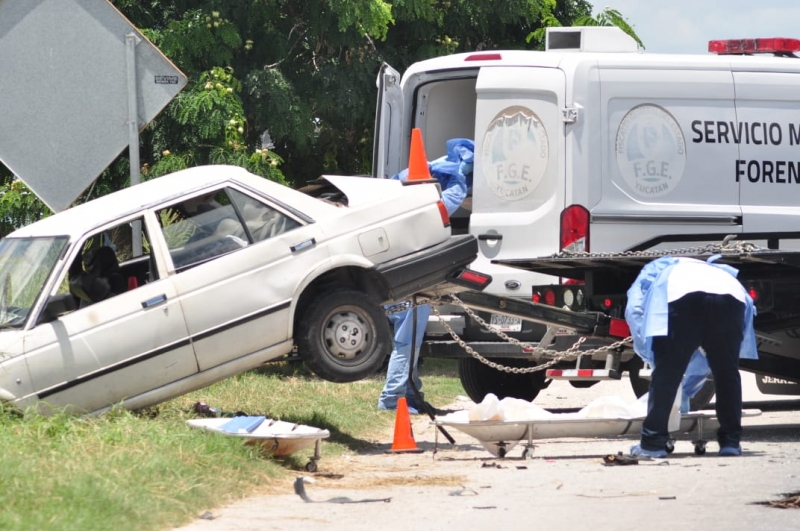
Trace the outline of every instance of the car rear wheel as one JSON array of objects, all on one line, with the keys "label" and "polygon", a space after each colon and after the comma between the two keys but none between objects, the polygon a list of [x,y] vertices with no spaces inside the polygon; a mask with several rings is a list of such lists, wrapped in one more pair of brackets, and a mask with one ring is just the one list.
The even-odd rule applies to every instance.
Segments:
[{"label": "car rear wheel", "polygon": [[321,378],[332,382],[343,383],[357,381],[373,374],[380,368],[392,349],[390,327],[382,307],[364,293],[353,289],[339,289],[324,293],[311,302],[297,323],[295,336],[299,355],[313,372]]},{"label": "car rear wheel", "polygon": [[[509,373],[495,369],[472,357],[466,357],[458,359],[458,370],[461,383],[470,399],[477,403],[481,403],[487,394],[492,393],[500,399],[509,397],[532,401],[543,388],[547,387],[545,379],[545,371],[540,371],[524,374]],[[526,360],[500,358],[491,360],[504,366],[521,368],[535,366],[535,362]]]}]

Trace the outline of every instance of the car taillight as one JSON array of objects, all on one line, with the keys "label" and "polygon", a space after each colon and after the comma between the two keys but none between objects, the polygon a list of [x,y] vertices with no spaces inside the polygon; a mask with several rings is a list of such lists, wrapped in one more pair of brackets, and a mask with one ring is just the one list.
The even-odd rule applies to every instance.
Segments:
[{"label": "car taillight", "polygon": [[560,219],[560,248],[562,251],[581,252],[590,252],[589,224],[589,212],[585,207],[578,205],[572,205],[562,211]]},{"label": "car taillight", "polygon": [[487,287],[492,282],[492,277],[489,275],[468,269],[462,269],[454,273],[450,273],[449,279],[452,283],[466,287],[475,290],[480,291]]},{"label": "car taillight", "polygon": [[439,210],[442,221],[444,227],[449,227],[451,223],[450,222],[449,213],[448,215],[447,209],[445,205],[442,201],[438,201],[437,205]]},{"label": "car taillight", "polygon": [[492,278],[491,276],[481,273],[467,269],[465,269],[457,275],[457,278],[476,285],[481,287],[481,288],[486,286],[491,282]]}]

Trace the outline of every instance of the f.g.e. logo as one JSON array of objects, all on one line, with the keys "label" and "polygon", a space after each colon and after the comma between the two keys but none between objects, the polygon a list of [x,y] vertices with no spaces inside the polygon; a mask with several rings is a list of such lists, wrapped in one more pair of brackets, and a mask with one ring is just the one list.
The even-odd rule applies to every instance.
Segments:
[{"label": "f.g.e. logo", "polygon": [[686,151],[684,137],[679,125],[670,113],[656,105],[644,104],[631,109],[623,119],[617,131],[615,151],[619,170],[629,187],[638,195],[644,197],[658,197],[670,193],[678,184],[683,174],[686,163]]},{"label": "f.g.e. logo", "polygon": [[526,107],[512,106],[501,111],[490,123],[483,138],[482,151],[483,173],[489,187],[499,198],[510,201],[519,200],[531,194],[541,181],[547,167],[549,156],[549,145],[546,131],[541,121],[535,113]]}]

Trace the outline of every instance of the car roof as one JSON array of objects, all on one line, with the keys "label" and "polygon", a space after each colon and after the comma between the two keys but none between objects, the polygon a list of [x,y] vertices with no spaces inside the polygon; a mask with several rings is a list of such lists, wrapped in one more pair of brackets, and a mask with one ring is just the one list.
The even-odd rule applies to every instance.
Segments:
[{"label": "car roof", "polygon": [[8,237],[51,236],[81,234],[90,230],[106,221],[112,221],[170,200],[224,182],[236,182],[269,194],[299,193],[286,186],[252,174],[239,166],[217,165],[208,165],[189,168],[135,185],[70,208],[12,232]]}]

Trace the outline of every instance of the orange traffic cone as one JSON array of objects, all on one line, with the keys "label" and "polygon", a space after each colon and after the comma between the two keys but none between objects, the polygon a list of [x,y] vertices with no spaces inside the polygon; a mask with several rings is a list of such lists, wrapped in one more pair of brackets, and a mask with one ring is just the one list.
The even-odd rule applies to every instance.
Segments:
[{"label": "orange traffic cone", "polygon": [[405,397],[398,398],[394,438],[390,452],[395,453],[421,453],[425,451],[417,447],[413,435],[407,401]]},{"label": "orange traffic cone", "polygon": [[437,182],[432,177],[429,170],[428,163],[424,148],[421,132],[419,128],[412,129],[407,181],[432,181]]}]

